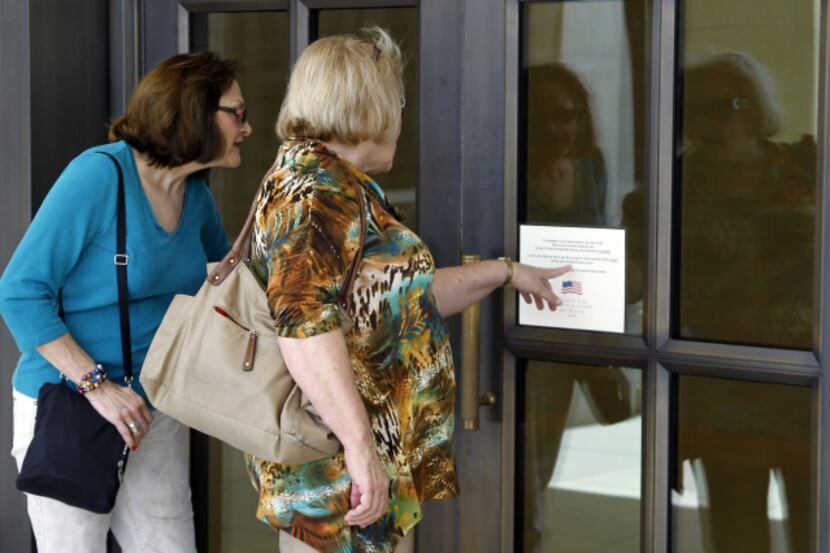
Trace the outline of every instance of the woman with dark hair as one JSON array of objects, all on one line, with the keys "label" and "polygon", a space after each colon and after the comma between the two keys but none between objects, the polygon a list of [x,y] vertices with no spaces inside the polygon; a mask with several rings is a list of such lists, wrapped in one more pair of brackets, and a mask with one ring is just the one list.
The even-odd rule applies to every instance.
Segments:
[{"label": "woman with dark hair", "polygon": [[[93,147],[73,160],[54,184],[0,279],[0,310],[22,354],[14,375],[14,432],[12,452],[20,469],[34,432],[37,396],[41,385],[67,379],[118,432],[133,450],[112,513],[100,515],[41,496],[27,495],[28,511],[40,553],[74,551],[105,552],[107,532],[111,529],[125,552],[144,551],[149,542],[155,551],[195,552],[192,511],[188,481],[187,429],[174,420],[151,409],[137,377],[147,349],[175,293],[194,294],[204,280],[206,262],[220,260],[230,247],[203,175],[212,167],[237,167],[241,162],[239,146],[251,132],[237,78],[237,64],[208,52],[175,56],[161,63],[138,84],[125,113],[110,126],[110,144]],[[135,372],[131,387],[124,377],[115,269],[117,163],[123,175],[126,208],[128,287],[132,363]]]},{"label": "woman with dark hair", "polygon": [[605,224],[606,170],[602,153],[596,146],[594,123],[590,107],[590,94],[576,74],[564,64],[552,63],[528,67],[527,162],[528,200],[527,205],[527,221],[533,223],[551,223],[601,226]]},{"label": "woman with dark hair", "polygon": [[[596,134],[588,90],[574,71],[560,62],[528,67],[527,168],[527,222],[555,225],[606,226],[605,208],[607,177],[603,155],[596,145]],[[549,486],[556,464],[564,454],[561,447],[577,383],[590,408],[596,423],[606,425],[618,423],[632,416],[631,387],[624,374],[617,367],[557,366],[534,362],[528,364],[525,378],[536,384],[525,390],[526,411],[533,414],[524,422],[525,457],[523,473],[525,496],[523,519],[524,551],[543,551],[551,547],[550,536],[545,527],[555,497]]]}]

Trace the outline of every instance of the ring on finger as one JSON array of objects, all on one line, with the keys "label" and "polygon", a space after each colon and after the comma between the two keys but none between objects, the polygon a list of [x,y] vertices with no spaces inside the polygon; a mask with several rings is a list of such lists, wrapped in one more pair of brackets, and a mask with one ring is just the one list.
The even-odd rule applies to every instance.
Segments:
[{"label": "ring on finger", "polygon": [[138,422],[133,420],[128,422],[127,421],[127,425],[131,433],[131,434],[135,435],[141,432],[142,432],[142,427]]}]

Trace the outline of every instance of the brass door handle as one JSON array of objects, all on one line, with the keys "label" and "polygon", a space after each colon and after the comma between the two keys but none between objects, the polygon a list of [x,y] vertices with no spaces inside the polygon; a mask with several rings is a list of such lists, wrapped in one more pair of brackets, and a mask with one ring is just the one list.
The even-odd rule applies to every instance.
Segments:
[{"label": "brass door handle", "polygon": [[[463,430],[472,431],[478,430],[480,425],[479,410],[481,406],[495,406],[497,399],[492,391],[479,397],[480,347],[480,307],[478,302],[464,309],[462,313],[461,368],[461,406],[462,426]],[[462,265],[478,262],[480,259],[480,255],[462,255]]]}]

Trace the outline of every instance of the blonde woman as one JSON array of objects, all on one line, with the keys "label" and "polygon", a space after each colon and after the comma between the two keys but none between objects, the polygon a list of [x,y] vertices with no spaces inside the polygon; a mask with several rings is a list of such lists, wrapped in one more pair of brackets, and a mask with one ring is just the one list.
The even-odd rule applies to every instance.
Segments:
[{"label": "blonde woman", "polygon": [[[452,449],[455,383],[449,341],[443,319],[458,312],[503,285],[512,284],[531,302],[554,309],[560,303],[547,282],[569,268],[544,270],[516,263],[491,260],[474,265],[436,270],[429,250],[416,234],[403,225],[380,186],[369,175],[386,173],[392,166],[400,130],[404,91],[400,49],[385,31],[373,27],[360,36],[334,36],[311,43],[295,65],[276,128],[283,143],[259,193],[251,266],[264,284],[288,369],[322,418],[344,446],[339,454],[300,466],[288,466],[248,457],[248,468],[260,494],[258,517],[280,531],[281,551],[364,552],[413,551],[412,529],[422,516],[421,505],[425,500],[454,497],[458,492]],[[360,244],[360,206],[364,204],[367,228],[362,259],[347,303],[338,301]],[[345,314],[352,324],[341,325]]]}]

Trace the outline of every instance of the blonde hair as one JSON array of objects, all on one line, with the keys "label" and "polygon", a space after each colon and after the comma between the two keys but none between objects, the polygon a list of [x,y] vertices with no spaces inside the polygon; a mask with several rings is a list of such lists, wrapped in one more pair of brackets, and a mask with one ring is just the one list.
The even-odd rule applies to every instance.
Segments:
[{"label": "blonde hair", "polygon": [[748,114],[754,127],[753,131],[763,138],[769,138],[780,132],[783,121],[783,111],[776,97],[773,79],[767,69],[749,54],[738,52],[725,52],[710,56],[691,64],[685,71],[685,81],[697,86],[693,93],[700,94],[710,94],[708,89],[712,81],[720,77],[731,79],[740,90],[740,94],[747,95],[752,103]]},{"label": "blonde hair", "polygon": [[367,140],[380,144],[392,143],[396,138],[401,119],[401,100],[404,93],[403,64],[400,48],[386,31],[378,27],[362,29],[359,36],[343,35],[321,38],[307,47],[294,66],[276,125],[276,133],[281,140],[297,137],[325,140],[336,139],[349,145]]}]

